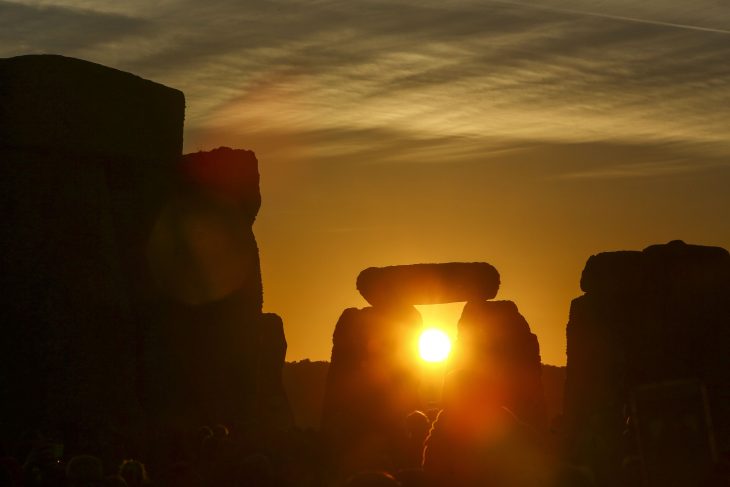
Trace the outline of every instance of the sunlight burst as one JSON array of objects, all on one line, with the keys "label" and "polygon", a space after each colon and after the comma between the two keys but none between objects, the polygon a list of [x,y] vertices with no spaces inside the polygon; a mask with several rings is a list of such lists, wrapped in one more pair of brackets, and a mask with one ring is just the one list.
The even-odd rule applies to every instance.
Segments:
[{"label": "sunlight burst", "polygon": [[443,362],[448,356],[451,349],[451,342],[446,333],[438,329],[433,328],[422,331],[419,340],[419,352],[422,359],[427,362]]}]

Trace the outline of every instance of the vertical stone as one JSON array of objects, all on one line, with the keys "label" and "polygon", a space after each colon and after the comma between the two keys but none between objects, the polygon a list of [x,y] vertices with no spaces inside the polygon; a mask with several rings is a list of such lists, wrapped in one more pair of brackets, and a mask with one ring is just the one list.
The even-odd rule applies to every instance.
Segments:
[{"label": "vertical stone", "polygon": [[263,313],[259,322],[259,343],[257,349],[258,356],[257,365],[258,386],[257,395],[259,399],[259,416],[272,428],[286,428],[293,425],[293,417],[287,397],[284,389],[282,375],[287,346],[282,319],[278,315],[271,313]]},{"label": "vertical stone", "polygon": [[291,424],[291,417],[281,380],[286,344],[281,318],[272,314],[262,314],[263,295],[258,248],[252,227],[261,203],[258,162],[253,152],[222,147],[214,150],[185,155],[181,162],[174,190],[155,224],[148,246],[149,262],[161,296],[156,319],[152,319],[145,354],[150,370],[145,391],[150,410],[155,411],[159,421],[180,425],[225,423],[230,426],[255,424],[285,427]]},{"label": "vertical stone", "polygon": [[[721,452],[730,449],[730,431],[728,419],[730,410],[730,355],[726,352],[730,346],[730,255],[725,249],[690,245],[677,240],[667,244],[651,246],[640,252],[608,252],[593,256],[588,260],[581,279],[581,286],[586,294],[573,301],[567,329],[568,353],[565,412],[571,451],[578,460],[590,464],[602,479],[614,479],[626,452],[621,436],[633,391],[642,386],[679,380],[699,381],[707,389],[715,436]],[[604,445],[600,452],[585,447],[590,445]]]},{"label": "vertical stone", "polygon": [[541,360],[537,338],[531,331],[528,323],[512,301],[472,301],[466,303],[458,324],[458,339],[455,346],[452,368],[457,369],[486,371],[493,379],[488,387],[499,388],[492,393],[501,395],[505,405],[521,420],[536,428],[546,428],[546,409],[541,377]]},{"label": "vertical stone", "polygon": [[370,307],[362,309],[351,308],[344,311],[335,327],[331,363],[328,373],[321,429],[331,450],[332,460],[343,476],[365,469],[390,468],[394,457],[398,455],[404,439],[405,417],[419,406],[418,378],[415,365],[415,346],[422,324],[420,315],[413,307],[402,306],[393,308]]},{"label": "vertical stone", "polygon": [[11,435],[31,425],[64,429],[83,423],[92,429],[126,425],[137,413],[135,378],[137,345],[140,321],[154,292],[144,256],[147,236],[167,191],[166,183],[181,152],[184,102],[183,93],[120,71],[76,59],[45,55],[0,59],[0,192],[4,223],[0,244],[0,264],[2,268],[0,310],[4,334],[0,351],[0,394],[4,399],[2,403],[3,432]]}]

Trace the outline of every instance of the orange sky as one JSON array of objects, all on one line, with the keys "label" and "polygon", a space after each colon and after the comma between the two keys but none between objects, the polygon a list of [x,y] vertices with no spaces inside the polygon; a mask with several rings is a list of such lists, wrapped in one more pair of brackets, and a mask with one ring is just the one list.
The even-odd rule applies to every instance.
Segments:
[{"label": "orange sky", "polygon": [[[571,298],[578,296],[580,272],[589,255],[605,250],[634,249],[675,239],[730,248],[730,8],[713,0],[686,2],[671,0],[564,0],[506,1],[356,0],[345,2],[297,0],[114,2],[110,0],[0,0],[0,56],[47,52],[79,57],[134,73],[186,92],[186,152],[226,145],[254,150],[259,158],[263,204],[254,228],[261,251],[265,308],[284,317],[289,360],[329,358],[333,328],[343,308],[366,305],[355,289],[355,277],[365,267],[422,262],[485,261],[495,265],[503,278],[498,298],[514,300],[539,338],[545,363],[565,363],[565,326]],[[460,310],[454,304],[439,311],[452,327]]]},{"label": "orange sky", "polygon": [[[400,135],[390,140],[378,132],[344,136],[337,146],[356,147],[350,155],[328,154],[333,139],[289,135],[251,136],[250,147],[258,136],[263,206],[254,227],[261,251],[265,307],[284,316],[289,347],[288,360],[329,358],[331,335],[338,316],[346,307],[367,305],[355,290],[355,277],[365,267],[421,262],[486,261],[498,267],[503,283],[497,298],[514,300],[540,339],[543,361],[552,364],[565,363],[565,326],[571,299],[579,295],[580,273],[589,255],[605,250],[634,249],[679,238],[689,242],[730,247],[728,169],[722,157],[694,152],[692,148],[663,144],[628,145],[614,142],[556,143],[451,139],[417,140]],[[421,308],[427,320],[435,319],[452,332],[463,304]],[[382,145],[388,149],[376,155],[359,149],[368,146],[377,153]],[[451,151],[459,156],[444,157]]]},{"label": "orange sky", "polygon": [[[289,359],[328,358],[331,332],[340,312],[346,307],[366,305],[355,289],[355,277],[365,267],[418,262],[487,261],[498,267],[503,279],[498,298],[515,300],[540,340],[543,360],[552,364],[564,364],[565,330],[570,300],[580,294],[578,284],[582,267],[590,254],[605,250],[634,249],[677,238],[696,243],[730,246],[730,232],[727,222],[730,195],[726,191],[729,175],[726,168],[695,172],[634,177],[606,177],[583,175],[576,169],[620,156],[625,164],[643,164],[650,156],[637,149],[586,144],[581,146],[525,148],[489,156],[479,163],[415,165],[364,164],[355,168],[321,167],[309,173],[294,174],[292,182],[282,175],[268,184],[266,162],[262,155],[262,183],[264,203],[255,229],[261,250],[266,309],[281,313],[288,325]],[[453,327],[461,307],[456,305],[443,310],[445,320]],[[640,153],[635,161],[628,158],[633,151]]]}]

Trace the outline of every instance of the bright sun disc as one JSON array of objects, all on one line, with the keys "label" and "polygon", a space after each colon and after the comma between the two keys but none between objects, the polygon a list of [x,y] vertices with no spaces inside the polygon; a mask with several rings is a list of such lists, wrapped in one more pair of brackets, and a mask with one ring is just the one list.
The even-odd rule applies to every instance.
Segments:
[{"label": "bright sun disc", "polygon": [[439,362],[443,361],[448,357],[451,347],[451,342],[448,336],[443,331],[436,329],[427,329],[421,333],[419,340],[419,352],[422,359],[427,362]]}]

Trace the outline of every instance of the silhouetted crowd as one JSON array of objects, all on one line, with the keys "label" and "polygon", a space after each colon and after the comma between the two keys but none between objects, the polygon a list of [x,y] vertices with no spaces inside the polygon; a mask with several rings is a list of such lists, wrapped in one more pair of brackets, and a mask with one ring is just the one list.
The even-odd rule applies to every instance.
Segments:
[{"label": "silhouetted crowd", "polygon": [[[136,433],[109,435],[101,443],[67,442],[61,433],[31,431],[19,442],[0,444],[0,487],[380,487],[601,487],[588,468],[564,463],[562,459],[557,431],[540,434],[499,404],[498,396],[483,393],[483,388],[469,386],[474,378],[466,374],[456,378],[455,391],[445,391],[444,408],[413,412],[403,419],[402,441],[388,449],[372,447],[382,454],[377,458],[370,450],[367,458],[376,460],[356,471],[345,471],[332,460],[340,457],[329,449],[317,431],[294,428],[285,431],[248,424],[230,428],[223,425],[206,426],[194,431],[152,429],[153,433]],[[622,486],[643,486],[640,463],[636,458],[626,458]],[[709,474],[702,486],[730,486],[730,472],[725,461]]]},{"label": "silhouetted crowd", "polygon": [[[487,412],[500,416],[498,430],[470,430],[468,435],[462,436],[466,424],[442,410],[434,424],[424,412],[414,412],[405,419],[408,436],[397,462],[388,460],[392,468],[357,472],[338,478],[335,467],[328,462],[328,450],[315,431],[294,429],[285,432],[239,431],[220,425],[186,433],[177,432],[150,439],[150,444],[140,447],[133,460],[127,457],[129,449],[122,445],[115,448],[89,448],[85,453],[67,447],[61,438],[35,431],[21,442],[11,445],[5,443],[0,462],[0,487],[242,487],[246,486],[285,487],[345,486],[350,487],[402,486],[409,487],[478,485],[493,486],[542,485],[534,475],[539,464],[516,464],[534,461],[529,449],[501,465],[505,459],[521,449],[521,442],[530,442],[513,416],[506,410]],[[574,469],[564,480],[549,485],[592,486],[591,478]]]}]

